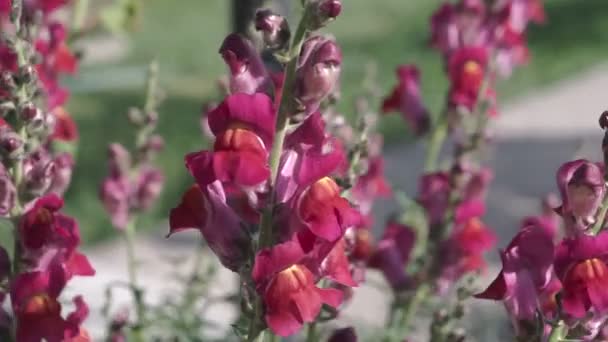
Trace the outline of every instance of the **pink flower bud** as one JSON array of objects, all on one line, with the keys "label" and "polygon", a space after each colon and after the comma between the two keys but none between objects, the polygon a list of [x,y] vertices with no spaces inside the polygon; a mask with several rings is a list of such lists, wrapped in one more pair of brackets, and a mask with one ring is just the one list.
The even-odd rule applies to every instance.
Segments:
[{"label": "pink flower bud", "polygon": [[144,167],[140,172],[135,193],[135,197],[136,207],[141,210],[146,210],[150,208],[159,196],[163,186],[164,178],[161,171],[152,167]]},{"label": "pink flower bud", "polygon": [[255,24],[255,28],[263,34],[264,43],[270,48],[277,49],[284,47],[286,43],[288,43],[291,35],[288,23],[286,19],[268,9],[263,9],[256,12]]},{"label": "pink flower bud", "polygon": [[46,150],[41,149],[29,155],[27,159],[24,162],[25,188],[28,193],[33,196],[39,196],[47,192],[55,176],[56,166],[50,155]]},{"label": "pink flower bud", "polygon": [[73,157],[68,153],[61,153],[55,157],[54,161],[55,165],[55,173],[48,191],[56,194],[62,196],[68,188],[70,184],[73,170],[75,163]]},{"label": "pink flower bud", "polygon": [[108,151],[109,165],[110,173],[114,175],[123,175],[128,173],[131,167],[131,158],[130,154],[123,145],[116,143],[109,144]]},{"label": "pink flower bud", "polygon": [[300,57],[300,64],[297,71],[296,90],[296,95],[298,99],[306,108],[306,113],[309,114],[317,110],[322,100],[326,98],[335,88],[341,72],[342,54],[341,50],[334,40],[319,36],[308,39],[304,44]]},{"label": "pink flower bud", "polygon": [[320,13],[328,18],[334,18],[338,17],[341,12],[342,8],[342,4],[340,0],[324,0],[326,1],[321,1],[319,8]]},{"label": "pink flower bud", "polygon": [[270,78],[263,63],[260,55],[251,42],[244,37],[237,34],[230,34],[224,41],[219,51],[230,70],[230,89],[231,93],[243,93],[252,94],[258,92],[262,92],[270,87]]},{"label": "pink flower bud", "polygon": [[562,199],[562,205],[560,212],[564,218],[570,230],[584,230],[590,225],[595,222],[595,215],[606,192],[603,168],[586,160],[580,159],[563,164],[557,172],[557,181]]},{"label": "pink flower bud", "polygon": [[315,14],[310,23],[312,29],[318,29],[323,27],[333,20],[341,13],[342,9],[342,5],[341,0],[319,0],[312,4],[314,7],[314,14]]}]

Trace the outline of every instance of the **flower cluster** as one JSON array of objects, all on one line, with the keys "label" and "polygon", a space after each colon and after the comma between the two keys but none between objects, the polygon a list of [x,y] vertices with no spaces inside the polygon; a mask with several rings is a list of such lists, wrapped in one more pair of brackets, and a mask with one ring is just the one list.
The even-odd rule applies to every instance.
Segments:
[{"label": "flower cluster", "polygon": [[[263,65],[260,54],[246,38],[235,34],[229,35],[219,50],[230,71],[230,94],[217,106],[207,113],[208,127],[214,138],[213,149],[187,154],[185,165],[196,182],[184,195],[181,202],[170,214],[171,234],[190,228],[198,229],[224,266],[240,274],[252,298],[258,297],[259,301],[250,303],[253,307],[252,326],[266,326],[279,336],[289,336],[299,331],[303,324],[316,321],[320,314],[331,315],[350,293],[349,288],[356,286],[355,261],[367,259],[361,239],[367,232],[365,217],[371,213],[371,198],[391,192],[382,177],[382,162],[379,152],[365,159],[367,167],[356,180],[348,198],[360,202],[359,211],[345,195],[341,180],[348,176],[352,164],[345,151],[353,146],[327,132],[326,121],[320,111],[326,111],[324,101],[335,90],[343,55],[334,39],[312,33],[317,28],[339,14],[340,1],[311,1],[305,7],[306,14],[300,25],[311,34],[295,37],[289,45],[283,40],[289,36],[285,19],[267,10],[259,11],[256,23],[270,49],[289,49],[293,57],[277,78]],[[258,334],[259,329],[249,330],[248,334]]]},{"label": "flower cluster", "polygon": [[[479,298],[503,301],[512,320],[517,335],[523,338],[574,338],[584,340],[592,340],[597,337],[608,316],[608,308],[604,289],[608,280],[607,274],[608,234],[600,230],[604,228],[606,215],[605,206],[606,182],[604,163],[595,163],[582,159],[564,163],[557,171],[557,182],[562,204],[554,209],[556,214],[546,213],[540,216],[525,219],[520,231],[505,250],[500,252],[503,269],[485,291],[475,295]],[[559,230],[560,216],[564,235]]]},{"label": "flower cluster", "polygon": [[3,321],[2,328],[13,332],[16,341],[90,341],[88,333],[81,325],[88,314],[88,308],[82,296],[73,297],[75,309],[69,314],[63,313],[60,295],[74,276],[93,276],[95,271],[84,254],[78,251],[81,240],[77,221],[62,213],[63,197],[70,183],[74,161],[71,153],[78,138],[77,126],[63,107],[70,93],[58,83],[61,74],[74,74],[77,70],[78,61],[67,45],[66,28],[53,18],[53,13],[65,5],[66,1],[1,1],[0,6],[0,19],[3,30],[0,64],[1,82],[0,101],[1,105],[0,140],[1,161],[0,170],[0,214],[13,222],[15,240],[12,259],[4,249],[0,248],[0,279],[6,286],[0,295],[2,303],[9,294],[13,317],[2,311]]}]

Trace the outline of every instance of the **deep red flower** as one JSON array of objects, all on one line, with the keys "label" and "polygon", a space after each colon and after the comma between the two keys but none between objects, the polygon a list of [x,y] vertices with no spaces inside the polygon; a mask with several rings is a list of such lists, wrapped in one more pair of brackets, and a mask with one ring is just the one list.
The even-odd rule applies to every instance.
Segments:
[{"label": "deep red flower", "polygon": [[[486,47],[464,47],[457,50],[450,56],[448,64],[448,72],[450,81],[449,102],[452,107],[462,107],[472,111],[477,103],[479,96],[484,96],[488,99],[493,99],[494,93],[490,86],[485,94],[479,94],[481,86],[485,78],[490,76],[486,75],[489,56],[488,51]],[[491,107],[490,112],[494,112]]]},{"label": "deep red flower", "polygon": [[608,313],[608,296],[605,290],[608,285],[608,232],[602,232],[596,236],[592,236],[581,234],[577,236],[564,239],[557,248],[554,262],[556,274],[562,283],[562,305],[564,311],[575,318],[583,318],[591,311],[597,318]]},{"label": "deep red flower", "polygon": [[62,141],[71,142],[78,140],[79,136],[77,126],[75,122],[68,112],[61,106],[56,108],[52,111],[56,118],[54,131],[52,135],[51,139]]},{"label": "deep red flower", "polygon": [[430,119],[428,111],[422,101],[420,90],[420,80],[419,69],[414,65],[400,65],[397,70],[398,83],[388,97],[384,99],[382,106],[382,113],[399,111],[414,133],[418,135],[424,134],[428,131],[430,123]]},{"label": "deep red flower", "polygon": [[470,218],[456,226],[452,234],[443,244],[440,250],[441,256],[441,275],[438,282],[438,287],[440,292],[444,292],[455,282],[468,273],[477,272],[484,270],[486,266],[484,259],[483,254],[491,249],[496,244],[496,238],[494,233],[478,218]]},{"label": "deep red flower", "polygon": [[270,146],[274,137],[275,111],[272,99],[263,93],[246,94],[242,93],[237,93],[226,97],[223,102],[208,113],[208,124],[213,134],[217,137],[224,132],[230,129],[236,127],[249,130],[260,138],[266,146]]},{"label": "deep red flower", "polygon": [[345,251],[345,243],[344,239],[340,239],[334,246],[330,253],[322,260],[320,270],[321,276],[325,278],[346,286],[349,287],[356,287],[357,283],[353,279],[351,274],[349,261]]},{"label": "deep red flower", "polygon": [[212,132],[216,137],[213,152],[203,151],[192,153],[186,156],[186,165],[199,184],[203,187],[217,180],[245,187],[252,187],[262,184],[270,175],[268,163],[268,149],[272,142],[274,131],[274,112],[272,100],[268,96],[259,93],[251,95],[240,93],[228,96],[219,106],[209,112],[208,117],[208,123]]},{"label": "deep red flower", "polygon": [[59,212],[63,205],[63,201],[54,194],[50,194],[37,200],[29,210],[24,214],[20,224],[20,237],[24,250],[24,254],[35,269],[44,271],[53,265],[57,264],[67,281],[73,276],[91,276],[96,273],[86,256],[76,250],[80,242],[80,235],[77,222],[72,218]]},{"label": "deep red flower", "polygon": [[32,208],[25,213],[20,223],[20,239],[26,249],[33,250],[38,250],[51,245],[57,245],[72,250],[78,246],[80,242],[80,237],[76,221],[70,217],[66,216],[59,212],[63,206],[63,200],[54,194],[50,194],[37,200],[34,204]]},{"label": "deep red flower", "polygon": [[54,264],[48,270],[21,274],[16,277],[11,284],[11,299],[17,322],[17,341],[38,341],[45,340],[50,342],[77,341],[90,341],[87,332],[80,326],[88,314],[88,309],[81,297],[75,297],[76,310],[65,319],[61,315],[61,305],[58,300],[59,295],[65,286],[67,280],[64,273],[58,264]]},{"label": "deep red flower", "polygon": [[354,226],[361,220],[361,216],[358,211],[351,207],[350,203],[346,199],[341,196],[339,187],[330,177],[324,177],[307,188],[300,196],[297,203],[297,214],[299,218],[312,233],[321,238],[330,241],[335,241],[342,237],[347,228]]},{"label": "deep red flower", "polygon": [[252,274],[257,290],[263,298],[265,309],[265,321],[275,334],[285,337],[293,334],[302,328],[303,324],[314,321],[319,313],[323,303],[335,307],[339,306],[342,300],[342,294],[340,290],[329,288],[320,288],[315,285],[316,281],[312,271],[305,266],[299,263],[305,255],[297,241],[289,241],[267,249],[263,249],[257,254]]},{"label": "deep red flower", "polygon": [[215,182],[202,189],[197,185],[192,186],[184,195],[180,204],[170,212],[170,231],[168,236],[187,229],[198,229],[211,249],[218,257],[223,265],[236,273],[248,257],[250,242],[249,235],[243,226],[239,218],[227,204],[224,192],[219,182]]},{"label": "deep red flower", "polygon": [[59,85],[59,76],[62,74],[73,74],[77,71],[78,61],[76,57],[69,49],[66,42],[67,36],[65,27],[59,23],[52,23],[47,27],[49,39],[40,39],[36,41],[36,50],[42,56],[41,63],[36,65],[37,74],[48,97],[48,106],[51,110],[64,104],[68,96],[68,91]]}]

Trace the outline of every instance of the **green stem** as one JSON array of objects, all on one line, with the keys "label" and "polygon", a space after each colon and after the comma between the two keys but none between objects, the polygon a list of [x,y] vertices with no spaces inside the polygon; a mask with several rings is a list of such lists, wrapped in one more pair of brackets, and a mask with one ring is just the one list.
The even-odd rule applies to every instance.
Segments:
[{"label": "green stem", "polygon": [[448,121],[444,114],[444,117],[439,118],[439,120],[434,127],[429,138],[426,158],[425,161],[425,172],[432,172],[437,170],[440,151],[447,136],[448,126]]},{"label": "green stem", "polygon": [[295,88],[296,69],[301,48],[308,29],[309,8],[307,7],[300,22],[290,48],[289,54],[290,58],[286,68],[284,86],[283,92],[276,117],[275,128],[275,135],[272,148],[270,155],[270,166],[271,170],[270,185],[272,194],[271,197],[270,208],[265,211],[260,226],[259,248],[267,247],[271,245],[273,236],[272,227],[272,212],[276,199],[276,193],[273,188],[276,183],[284,141],[287,133],[287,128],[290,114],[294,111],[293,105],[293,95]]},{"label": "green stem", "polygon": [[563,340],[567,334],[567,327],[562,320],[557,325],[553,326],[552,330],[550,336],[549,334],[548,342],[559,342],[563,341]]},{"label": "green stem", "polygon": [[[276,201],[276,193],[274,190],[278,173],[283,146],[287,131],[289,116],[294,110],[292,103],[295,87],[295,83],[297,64],[299,56],[308,28],[310,8],[306,7],[295,34],[289,50],[289,61],[286,68],[284,86],[283,92],[276,116],[275,129],[275,135],[270,156],[270,166],[271,170],[270,183],[271,198],[269,206],[264,211],[261,219],[257,250],[271,246],[273,241],[274,234],[272,224],[273,211]],[[254,316],[249,323],[248,336],[248,341],[255,341],[260,332],[261,321],[263,317],[263,304],[261,299],[258,295],[254,301]]]},{"label": "green stem", "polygon": [[307,329],[307,333],[306,342],[314,342],[318,341],[316,331],[317,324],[316,322],[312,322],[308,324]]},{"label": "green stem", "polygon": [[605,196],[597,216],[595,222],[590,231],[593,235],[597,235],[602,229],[605,221],[606,216],[608,213],[608,196]]},{"label": "green stem", "polygon": [[419,307],[424,301],[427,297],[430,291],[430,286],[427,284],[423,284],[418,287],[412,298],[408,301],[407,305],[403,309],[403,313],[400,324],[401,328],[401,335],[406,337],[409,327],[409,326]]},{"label": "green stem", "polygon": [[123,233],[127,255],[127,267],[129,282],[129,287],[132,293],[137,319],[137,323],[133,328],[134,339],[137,341],[144,341],[143,332],[146,323],[145,316],[145,305],[143,299],[143,294],[138,285],[137,274],[137,262],[135,250],[136,222],[136,218],[134,216],[129,222]]}]

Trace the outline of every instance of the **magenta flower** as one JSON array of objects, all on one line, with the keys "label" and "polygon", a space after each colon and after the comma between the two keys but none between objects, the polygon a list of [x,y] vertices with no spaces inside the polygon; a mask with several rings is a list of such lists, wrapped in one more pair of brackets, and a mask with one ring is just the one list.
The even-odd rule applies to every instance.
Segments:
[{"label": "magenta flower", "polygon": [[449,194],[451,186],[450,184],[449,175],[447,172],[436,172],[434,173],[424,174],[420,179],[418,189],[418,196],[417,201],[425,208],[430,225],[436,225],[441,223],[443,219],[449,203]]},{"label": "magenta flower", "polygon": [[507,12],[509,28],[520,33],[524,32],[530,22],[532,22],[540,24],[545,22],[546,16],[542,0],[500,0],[495,3],[495,7],[497,11]]},{"label": "magenta flower", "polygon": [[257,31],[261,31],[265,45],[273,49],[278,49],[284,47],[289,41],[291,35],[288,23],[284,17],[277,14],[268,9],[261,9],[256,12],[255,21],[255,27]]},{"label": "magenta flower", "polygon": [[385,179],[384,170],[384,159],[380,157],[369,158],[369,163],[367,171],[358,178],[356,183],[352,189],[352,195],[356,202],[361,213],[366,214],[372,213],[371,211],[374,199],[378,197],[388,198],[393,194],[390,186]]},{"label": "magenta flower", "polygon": [[411,282],[405,272],[412,251],[416,240],[415,232],[411,228],[395,222],[389,222],[386,227],[382,238],[378,243],[373,253],[369,259],[368,264],[371,267],[380,270],[391,287],[396,290],[401,290],[407,287]]},{"label": "magenta flower", "polygon": [[386,113],[398,110],[414,132],[418,135],[422,135],[428,130],[430,123],[429,113],[422,101],[420,91],[420,77],[418,68],[413,65],[403,65],[398,67],[397,74],[399,83],[393,90],[390,96],[385,99],[382,105],[382,112]]},{"label": "magenta flower", "polygon": [[335,241],[344,235],[347,228],[357,225],[361,220],[361,216],[359,212],[353,208],[347,200],[341,196],[341,192],[339,187],[330,177],[324,177],[312,184],[302,192],[297,201],[296,214],[302,224],[315,235],[322,239],[329,241]]},{"label": "magenta flower", "polygon": [[306,108],[306,113],[311,114],[318,110],[321,101],[327,97],[335,88],[338,82],[341,70],[342,58],[342,53],[340,48],[334,40],[320,36],[315,36],[306,40],[301,52],[296,77],[295,94],[297,98]]},{"label": "magenta flower", "polygon": [[[487,48],[479,46],[480,47],[466,47],[457,49],[450,57],[448,63],[448,72],[450,81],[449,102],[452,107],[456,108],[461,107],[471,111],[473,110],[478,100],[478,96],[484,96],[488,99],[492,99],[496,96],[490,87],[486,90],[486,94],[479,94],[483,82],[486,77],[489,56]],[[491,107],[490,112],[491,114],[496,110]]]},{"label": "magenta flower", "polygon": [[158,198],[162,190],[164,179],[163,173],[157,168],[147,165],[140,167],[138,178],[135,185],[135,191],[134,196],[135,202],[134,206],[140,210],[148,210]]},{"label": "magenta flower", "polygon": [[506,249],[500,252],[503,268],[496,278],[485,291],[474,296],[478,298],[503,301],[517,329],[519,320],[534,320],[537,310],[541,308],[541,295],[552,279],[554,250],[552,237],[546,234],[544,230],[534,226],[528,226],[520,231],[513,239]]},{"label": "magenta flower", "polygon": [[289,241],[261,251],[256,255],[252,276],[258,292],[263,298],[265,309],[265,321],[274,333],[284,337],[294,334],[302,328],[303,324],[314,321],[320,312],[323,303],[337,308],[342,301],[342,294],[340,290],[329,288],[320,288],[315,285],[316,281],[313,273],[307,266],[300,264],[305,254],[297,241]]},{"label": "magenta flower", "polygon": [[11,284],[11,299],[15,315],[17,319],[17,328],[16,335],[18,341],[39,341],[43,340],[51,342],[74,341],[90,341],[88,333],[80,326],[88,314],[88,309],[81,297],[75,297],[76,310],[65,318],[61,317],[61,305],[57,299],[65,286],[66,279],[62,276],[63,272],[55,266],[44,272],[23,273],[18,275]]},{"label": "magenta flower", "polygon": [[543,230],[554,240],[557,236],[561,221],[559,215],[555,212],[555,208],[557,208],[557,204],[558,198],[553,194],[549,194],[543,199],[542,204],[542,211],[540,215],[532,216],[525,217],[522,221],[521,227],[524,228],[528,226],[534,226],[539,228]]},{"label": "magenta flower", "polygon": [[596,213],[606,192],[603,167],[583,159],[580,159],[563,164],[557,171],[557,183],[562,199],[562,205],[559,211],[563,217],[570,232],[584,230],[594,223]]},{"label": "magenta flower", "polygon": [[462,0],[456,4],[445,3],[438,8],[431,18],[431,45],[442,52],[447,56],[459,48],[466,46],[473,46],[485,44],[488,39],[488,33],[484,25],[486,18],[486,11],[484,1],[476,0]]},{"label": "magenta flower", "polygon": [[450,237],[444,241],[440,250],[440,276],[438,280],[438,292],[444,293],[458,280],[465,275],[470,273],[483,271],[486,267],[486,263],[484,259],[484,253],[492,249],[496,242],[495,234],[477,217],[473,217],[457,223]]},{"label": "magenta flower", "polygon": [[340,167],[346,165],[346,156],[341,144],[337,139],[329,137],[325,132],[325,124],[320,113],[314,113],[305,120],[297,129],[287,136],[281,161],[277,183],[278,202],[286,202],[293,197],[297,190],[301,190],[318,180],[339,171]]},{"label": "magenta flower", "polygon": [[187,229],[198,229],[211,249],[218,257],[221,263],[227,268],[235,272],[247,261],[250,247],[250,238],[241,221],[232,209],[227,205],[224,191],[220,183],[217,181],[203,188],[195,184],[183,195],[181,203],[170,212],[170,231],[168,236]]},{"label": "magenta flower", "polygon": [[232,94],[241,93],[251,94],[268,91],[271,85],[270,78],[259,53],[248,39],[238,34],[231,34],[225,38],[219,51],[228,67],[230,72],[230,90]]},{"label": "magenta flower", "polygon": [[67,35],[65,27],[59,23],[52,23],[47,27],[49,40],[40,39],[36,41],[36,51],[43,56],[41,63],[36,65],[37,74],[48,97],[48,108],[52,110],[64,104],[68,97],[68,91],[60,86],[58,77],[62,74],[73,74],[77,71],[78,65],[78,61],[76,57],[69,49],[67,45]]},{"label": "magenta flower", "polygon": [[557,248],[554,262],[556,274],[562,283],[562,305],[565,312],[575,318],[583,318],[591,311],[596,318],[601,317],[608,313],[608,297],[605,290],[608,285],[608,232],[602,232],[596,236],[591,236],[582,234],[564,239]]},{"label": "magenta flower", "polygon": [[209,112],[208,119],[209,126],[216,138],[213,152],[203,151],[192,153],[186,156],[186,165],[199,184],[203,187],[213,182],[217,179],[244,187],[254,187],[266,181],[270,174],[268,163],[269,148],[274,134],[274,110],[272,100],[264,94],[256,94],[250,95],[240,93],[228,96],[218,107]]}]

